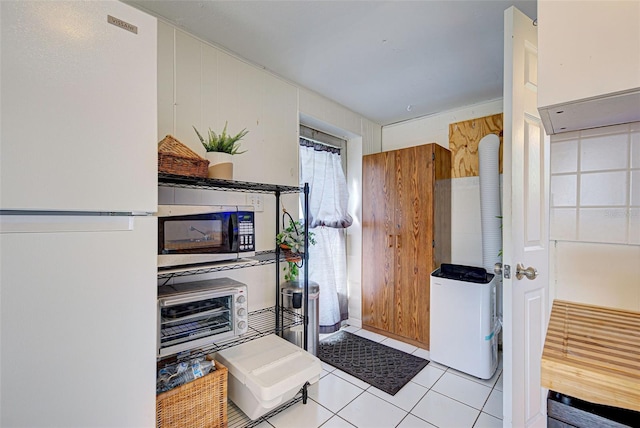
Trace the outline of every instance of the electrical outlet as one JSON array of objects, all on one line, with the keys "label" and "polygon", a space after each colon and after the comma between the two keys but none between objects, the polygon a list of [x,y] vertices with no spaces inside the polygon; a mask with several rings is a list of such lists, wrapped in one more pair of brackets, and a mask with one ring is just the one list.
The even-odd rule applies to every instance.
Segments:
[{"label": "electrical outlet", "polygon": [[254,211],[256,212],[260,212],[264,211],[264,196],[260,194],[247,194],[246,198],[247,200],[247,205],[251,205],[254,207]]}]

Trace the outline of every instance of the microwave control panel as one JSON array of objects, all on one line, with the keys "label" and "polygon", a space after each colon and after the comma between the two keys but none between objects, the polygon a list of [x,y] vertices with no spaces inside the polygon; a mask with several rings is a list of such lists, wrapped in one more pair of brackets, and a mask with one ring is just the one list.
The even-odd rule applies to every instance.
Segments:
[{"label": "microwave control panel", "polygon": [[255,251],[255,242],[254,219],[254,212],[248,211],[238,211],[238,248],[239,252],[250,252]]}]

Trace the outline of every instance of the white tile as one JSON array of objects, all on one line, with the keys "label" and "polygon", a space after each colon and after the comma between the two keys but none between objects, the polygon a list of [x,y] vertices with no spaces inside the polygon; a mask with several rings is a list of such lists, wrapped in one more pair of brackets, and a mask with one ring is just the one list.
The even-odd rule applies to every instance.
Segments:
[{"label": "white tile", "polygon": [[577,237],[577,216],[578,210],[575,208],[550,208],[550,238],[560,240],[575,240]]},{"label": "white tile", "polygon": [[435,391],[480,410],[485,403],[492,389],[485,386],[447,371],[431,389]]},{"label": "white tile", "polygon": [[366,428],[381,427],[394,427],[404,418],[407,413],[395,406],[367,392],[359,396],[342,410],[338,414],[338,415],[357,427]]},{"label": "white tile", "polygon": [[481,413],[478,418],[475,424],[474,423],[474,428],[503,428],[503,422],[502,420],[489,415],[485,413]]},{"label": "white tile", "polygon": [[333,366],[322,361],[321,363],[323,371],[330,373],[336,370],[337,369]]},{"label": "white tile", "polygon": [[498,379],[494,388],[497,390],[502,391],[503,391],[503,373],[501,373]]},{"label": "white tile", "polygon": [[551,144],[553,144],[564,141],[571,140],[576,140],[580,138],[580,131],[570,131],[572,132],[568,132],[552,135],[550,136],[550,140]]},{"label": "white tile", "polygon": [[551,207],[571,207],[577,205],[577,175],[572,174],[570,175],[553,175],[551,178]]},{"label": "white tile", "polygon": [[627,171],[616,171],[614,172],[605,172],[582,174],[580,186],[580,206],[597,206],[626,205],[627,201]]},{"label": "white tile", "polygon": [[417,348],[412,354],[418,357],[423,358],[430,361],[429,366],[438,368],[444,371],[445,371],[449,368],[448,367],[436,362],[431,360],[430,353],[429,351],[421,348]]},{"label": "white tile", "polygon": [[356,334],[355,333],[360,330],[362,330],[358,327],[349,325],[349,326],[342,328],[341,330]]},{"label": "white tile", "polygon": [[630,124],[623,124],[619,125],[614,125],[602,127],[587,129],[580,131],[580,136],[584,139],[594,137],[601,137],[603,138],[602,142],[606,144],[610,136],[614,134],[621,134],[628,133],[630,128]]},{"label": "white tile", "polygon": [[379,343],[386,339],[386,337],[380,334],[375,333],[367,330],[361,329],[353,333],[355,334],[368,339]]},{"label": "white tile", "polygon": [[489,379],[484,379],[478,378],[469,374],[450,368],[447,373],[455,374],[466,379],[470,380],[483,385],[492,389],[501,374],[501,369],[497,369],[493,376]]},{"label": "white tile", "polygon": [[417,347],[391,338],[385,338],[381,343],[386,346],[402,351],[406,353],[411,354],[418,349]]},{"label": "white tile", "polygon": [[503,392],[498,390],[494,389],[491,393],[486,403],[482,409],[482,411],[503,420]]},{"label": "white tile", "polygon": [[408,382],[405,386],[394,395],[391,395],[374,387],[369,388],[367,391],[372,394],[409,412],[421,398],[427,393],[428,389],[425,387],[413,382]]},{"label": "white tile", "polygon": [[429,363],[426,367],[421,370],[411,381],[423,386],[423,387],[430,388],[444,375],[445,371],[441,369],[434,366],[433,363]]},{"label": "white tile", "polygon": [[606,243],[627,243],[627,208],[581,208],[579,212],[579,227],[578,236],[581,241],[599,242]]},{"label": "white tile", "polygon": [[175,199],[175,195],[174,188],[159,186],[158,189],[158,204],[173,204]]},{"label": "white tile", "polygon": [[635,206],[640,206],[640,171],[631,171],[631,190],[630,205]]},{"label": "white tile", "polygon": [[322,425],[322,428],[354,428],[354,426],[343,419],[336,415],[329,419],[326,423]]},{"label": "white tile", "polygon": [[551,153],[550,157],[551,169],[551,174],[571,172],[576,172],[578,167],[578,143],[576,139],[572,141],[568,141],[551,144]]},{"label": "white tile", "polygon": [[256,428],[272,428],[272,425],[267,422],[261,422],[260,424],[255,427]]},{"label": "white tile", "polygon": [[411,414],[408,414],[396,428],[434,428],[435,426]]},{"label": "white tile", "polygon": [[635,132],[630,135],[631,143],[631,168],[640,168],[640,132]]},{"label": "white tile", "polygon": [[587,171],[617,169],[626,168],[628,156],[628,132],[611,135],[603,135],[591,138],[583,138],[581,141],[581,171]]},{"label": "white tile", "polygon": [[434,361],[430,361],[429,365],[436,368],[446,371],[450,368],[449,367]]},{"label": "white tile", "polygon": [[276,428],[297,428],[301,427],[310,428],[317,428],[332,417],[332,413],[312,400],[308,400],[306,404],[298,403],[292,406],[278,414],[268,419],[268,422]]},{"label": "white tile", "polygon": [[337,376],[355,385],[364,390],[365,390],[371,386],[367,383],[341,370],[337,369],[332,372],[332,374]]},{"label": "white tile", "polygon": [[430,353],[428,350],[420,348],[418,348],[411,354],[428,360],[432,359],[430,357]]},{"label": "white tile", "polygon": [[363,392],[363,389],[356,386],[332,374],[328,374],[317,382],[309,387],[309,397],[323,406],[335,413],[341,409]]},{"label": "white tile", "polygon": [[433,391],[429,391],[415,407],[410,413],[436,426],[446,428],[450,427],[461,428],[468,428],[472,427],[480,411]]}]

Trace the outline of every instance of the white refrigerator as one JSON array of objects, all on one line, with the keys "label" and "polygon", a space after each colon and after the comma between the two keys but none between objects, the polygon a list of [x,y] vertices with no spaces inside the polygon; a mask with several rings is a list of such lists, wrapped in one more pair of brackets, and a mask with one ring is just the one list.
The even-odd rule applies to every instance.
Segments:
[{"label": "white refrigerator", "polygon": [[66,427],[149,427],[155,425],[156,251],[157,163],[157,21],[152,17],[118,1],[1,1],[0,6],[0,96],[1,100],[0,139],[0,426],[23,427],[53,426]]}]

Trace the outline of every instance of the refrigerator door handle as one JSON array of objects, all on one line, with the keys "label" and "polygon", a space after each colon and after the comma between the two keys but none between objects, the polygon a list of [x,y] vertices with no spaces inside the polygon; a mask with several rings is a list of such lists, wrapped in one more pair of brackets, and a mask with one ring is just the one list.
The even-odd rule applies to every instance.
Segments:
[{"label": "refrigerator door handle", "polygon": [[134,230],[134,216],[68,215],[0,215],[0,233],[48,233],[71,232],[99,232],[130,231]]}]

